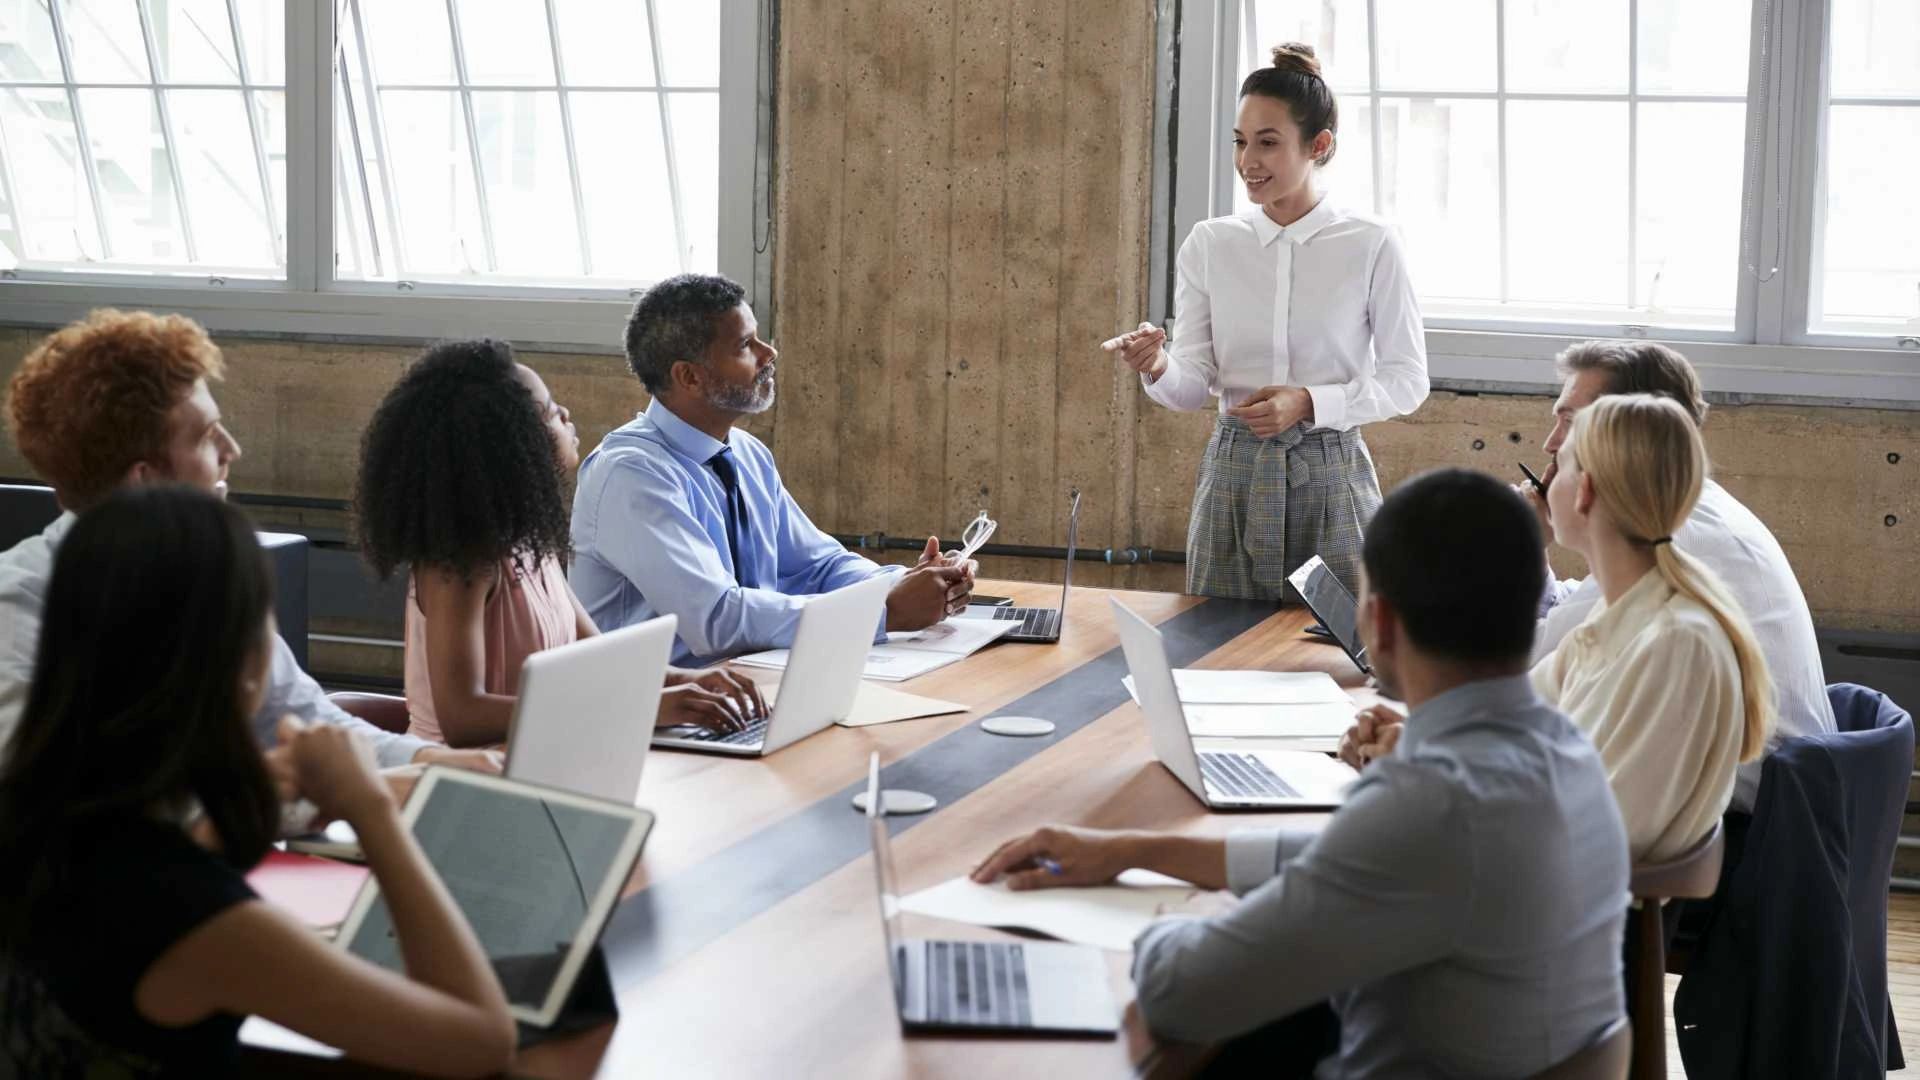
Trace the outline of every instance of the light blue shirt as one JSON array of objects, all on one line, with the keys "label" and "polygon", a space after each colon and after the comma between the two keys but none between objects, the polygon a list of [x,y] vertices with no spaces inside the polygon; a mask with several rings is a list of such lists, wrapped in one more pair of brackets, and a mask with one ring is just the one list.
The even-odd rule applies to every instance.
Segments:
[{"label": "light blue shirt", "polygon": [[1327,999],[1340,1017],[1340,1058],[1328,1074],[1346,1079],[1421,1076],[1523,1077],[1533,1075],[1583,1049],[1623,1013],[1622,938],[1629,883],[1628,841],[1601,759],[1580,729],[1538,697],[1524,675],[1457,686],[1413,709],[1395,752],[1367,767],[1325,829],[1235,832],[1227,841],[1228,882],[1243,902],[1222,917],[1159,920],[1136,940],[1133,972],[1140,1007],[1153,1032],[1190,1041],[1215,1042]]},{"label": "light blue shirt", "polygon": [[[791,646],[806,596],[827,592],[882,574],[899,574],[901,567],[883,567],[847,550],[811,522],[786,491],[769,449],[752,435],[735,427],[724,444],[686,423],[657,400],[631,422],[609,434],[581,465],[573,506],[571,587],[600,629],[611,630],[671,612],[679,617],[674,663],[699,664],[751,651]],[[727,494],[718,476],[706,463],[725,446],[729,448],[747,509],[748,527],[740,552],[755,588],[739,586],[727,534]]]}]

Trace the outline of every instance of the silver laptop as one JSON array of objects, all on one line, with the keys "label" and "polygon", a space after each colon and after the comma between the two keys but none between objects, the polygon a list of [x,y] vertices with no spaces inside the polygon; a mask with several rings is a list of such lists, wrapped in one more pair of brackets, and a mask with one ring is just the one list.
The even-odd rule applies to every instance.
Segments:
[{"label": "silver laptop", "polygon": [[667,615],[529,656],[522,669],[507,751],[507,776],[629,805],[635,802],[677,624],[677,616]]},{"label": "silver laptop", "polygon": [[1112,1036],[1117,1030],[1117,1008],[1109,989],[1106,957],[1096,948],[1054,942],[929,940],[905,938],[901,932],[899,894],[879,787],[879,754],[870,756],[867,813],[889,967],[903,1031],[959,1031]]},{"label": "silver laptop", "polygon": [[[473,930],[502,986],[514,1018],[535,1027],[550,1027],[558,1017],[629,878],[655,817],[647,810],[511,780],[441,767],[426,769],[401,814],[404,821]],[[340,947],[395,972],[407,970],[378,878],[368,876],[335,940]]]},{"label": "silver laptop", "polygon": [[1339,806],[1347,786],[1358,774],[1343,762],[1318,752],[1262,750],[1200,751],[1195,747],[1159,630],[1111,597],[1122,646],[1157,759],[1205,805],[1216,810],[1255,809],[1318,809]]},{"label": "silver laptop", "polygon": [[1372,674],[1364,644],[1359,638],[1357,620],[1357,601],[1319,556],[1315,555],[1289,575],[1289,581],[1332,639],[1338,643],[1362,673]]},{"label": "silver laptop", "polygon": [[657,746],[743,756],[768,755],[822,730],[849,716],[893,579],[883,575],[810,599],[804,607],[770,715],[755,719],[744,729],[726,734],[690,725],[658,730],[652,742]]},{"label": "silver laptop", "polygon": [[1057,643],[1061,636],[1071,584],[1077,541],[1077,528],[1080,505],[1080,492],[1074,488],[1070,493],[1070,509],[1067,546],[1060,608],[1026,607],[999,607],[983,605],[970,605],[967,617],[1019,622],[1021,626],[999,640],[1006,642],[1025,643]]}]

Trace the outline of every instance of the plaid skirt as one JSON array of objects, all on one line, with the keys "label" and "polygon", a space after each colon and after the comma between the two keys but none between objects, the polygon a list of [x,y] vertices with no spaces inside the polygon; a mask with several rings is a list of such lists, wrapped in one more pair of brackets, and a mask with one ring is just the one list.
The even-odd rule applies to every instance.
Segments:
[{"label": "plaid skirt", "polygon": [[1296,600],[1286,577],[1316,553],[1357,596],[1363,527],[1383,501],[1373,464],[1359,431],[1305,430],[1302,425],[1270,439],[1257,438],[1240,418],[1218,416],[1198,477],[1187,541],[1187,592],[1197,595],[1275,601]]}]

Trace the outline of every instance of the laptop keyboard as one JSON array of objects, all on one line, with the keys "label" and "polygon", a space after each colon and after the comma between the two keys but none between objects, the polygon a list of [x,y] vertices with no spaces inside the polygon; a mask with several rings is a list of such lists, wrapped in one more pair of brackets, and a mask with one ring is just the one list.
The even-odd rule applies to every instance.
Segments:
[{"label": "laptop keyboard", "polygon": [[1016,621],[1022,623],[1013,635],[1053,638],[1058,636],[1060,610],[1051,608],[1003,608],[994,609],[994,620],[999,621]]},{"label": "laptop keyboard", "polygon": [[1237,797],[1278,797],[1297,798],[1301,795],[1255,755],[1242,753],[1209,752],[1199,754],[1202,775],[1208,787],[1225,795]]},{"label": "laptop keyboard", "polygon": [[1022,943],[998,942],[928,941],[926,945],[927,1020],[932,1023],[977,1026],[1027,1027],[1032,1025],[1031,1006]]},{"label": "laptop keyboard", "polygon": [[682,733],[676,733],[676,737],[691,741],[736,746],[754,746],[763,743],[770,718],[763,717],[750,723],[746,728],[730,733],[721,733],[705,728],[691,728]]}]

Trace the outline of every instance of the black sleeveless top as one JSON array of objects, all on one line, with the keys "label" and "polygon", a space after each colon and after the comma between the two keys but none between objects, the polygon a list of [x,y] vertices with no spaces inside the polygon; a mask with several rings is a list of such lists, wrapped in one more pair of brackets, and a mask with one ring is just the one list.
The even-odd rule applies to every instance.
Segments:
[{"label": "black sleeveless top", "polygon": [[237,1056],[237,1031],[244,1017],[220,1014],[186,1027],[161,1027],[141,1018],[134,1004],[135,987],[154,962],[174,944],[219,913],[256,896],[238,869],[192,842],[181,828],[137,816],[89,827],[76,839],[70,878],[32,914],[30,932],[18,940],[0,942],[0,1077],[213,1077],[230,1071]]}]

